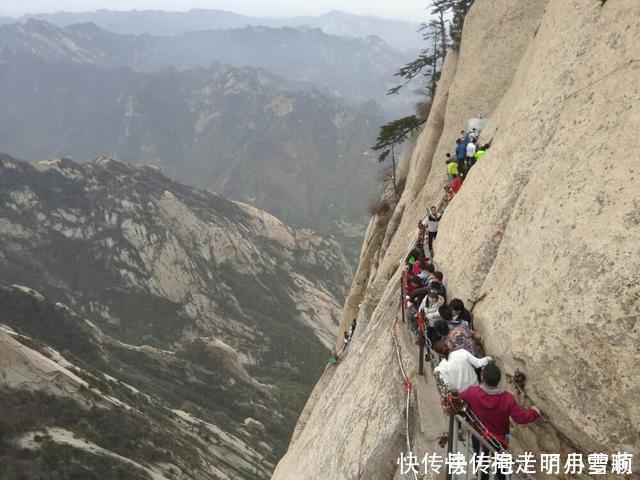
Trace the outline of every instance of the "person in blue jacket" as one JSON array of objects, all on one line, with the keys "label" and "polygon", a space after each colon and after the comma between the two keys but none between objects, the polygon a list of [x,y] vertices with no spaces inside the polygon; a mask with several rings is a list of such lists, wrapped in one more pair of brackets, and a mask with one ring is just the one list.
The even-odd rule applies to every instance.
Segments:
[{"label": "person in blue jacket", "polygon": [[466,152],[466,146],[462,139],[458,138],[456,141],[456,158],[458,166],[458,172],[463,173],[465,172],[464,168],[465,164]]}]

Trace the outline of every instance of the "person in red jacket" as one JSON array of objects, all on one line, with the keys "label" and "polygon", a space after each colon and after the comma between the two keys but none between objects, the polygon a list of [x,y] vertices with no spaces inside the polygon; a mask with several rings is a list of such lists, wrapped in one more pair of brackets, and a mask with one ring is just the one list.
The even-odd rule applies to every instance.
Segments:
[{"label": "person in red jacket", "polygon": [[501,379],[501,372],[495,363],[489,363],[482,370],[482,384],[478,386],[471,386],[460,393],[460,398],[466,402],[473,412],[489,431],[506,445],[508,444],[510,428],[509,419],[512,418],[516,423],[525,424],[535,421],[540,415],[540,410],[535,406],[529,409],[521,409],[514,396],[498,386]]},{"label": "person in red jacket", "polygon": [[453,194],[455,195],[459,191],[462,186],[462,177],[459,175],[453,175],[453,178],[451,182],[451,189]]}]

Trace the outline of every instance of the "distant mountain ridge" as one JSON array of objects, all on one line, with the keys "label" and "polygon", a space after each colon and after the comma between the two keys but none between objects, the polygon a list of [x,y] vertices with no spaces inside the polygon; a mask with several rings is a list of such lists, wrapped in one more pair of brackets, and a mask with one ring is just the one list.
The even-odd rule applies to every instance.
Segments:
[{"label": "distant mountain ridge", "polygon": [[100,10],[93,12],[61,12],[42,14],[25,15],[18,20],[23,22],[30,18],[44,20],[59,26],[66,26],[79,23],[93,23],[114,33],[129,34],[178,35],[196,30],[217,29],[236,29],[253,25],[271,27],[296,27],[305,26],[322,29],[325,33],[346,36],[361,37],[378,36],[394,47],[403,50],[415,51],[421,49],[421,38],[417,32],[418,22],[413,23],[400,20],[387,19],[365,15],[352,14],[334,10],[318,16],[302,16],[285,18],[263,17],[253,17],[222,10],[194,9],[187,12],[170,12],[153,10],[127,11]]},{"label": "distant mountain ridge", "polygon": [[318,29],[271,28],[254,26],[228,30],[207,30],[191,32],[175,36],[117,35],[91,24],[75,24],[64,29],[39,20],[29,19],[24,23],[0,26],[0,52],[13,52],[18,55],[36,56],[48,61],[82,63],[90,63],[103,67],[118,67],[127,66],[139,71],[154,72],[169,67],[182,69],[208,66],[213,62],[227,63],[236,66],[249,66],[262,68],[308,87],[313,85],[354,105],[376,99],[387,111],[406,111],[412,99],[401,96],[385,96],[386,91],[394,84],[393,74],[398,66],[406,62],[409,57],[390,47],[377,37],[357,38],[329,35]]},{"label": "distant mountain ridge", "polygon": [[[79,159],[89,159],[102,154],[113,155],[130,162],[156,165],[175,178],[196,186],[217,191],[230,198],[261,206],[291,224],[306,226],[325,232],[346,233],[349,228],[340,224],[362,225],[368,202],[377,187],[377,164],[367,153],[382,120],[374,104],[358,109],[349,109],[316,90],[302,91],[287,90],[286,80],[259,69],[237,68],[216,64],[206,69],[179,70],[171,69],[152,74],[140,73],[127,68],[103,70],[90,63],[51,63],[25,55],[9,54],[4,50],[4,66],[0,71],[0,143],[6,151],[21,158],[40,159],[66,155]],[[42,55],[53,56],[47,49]]]}]

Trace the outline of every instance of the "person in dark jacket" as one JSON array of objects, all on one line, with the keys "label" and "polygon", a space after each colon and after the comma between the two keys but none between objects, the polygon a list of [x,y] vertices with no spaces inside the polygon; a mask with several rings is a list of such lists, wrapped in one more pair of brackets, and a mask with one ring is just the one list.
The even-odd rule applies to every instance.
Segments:
[{"label": "person in dark jacket", "polygon": [[420,277],[414,276],[411,280],[412,289],[408,291],[406,296],[407,304],[406,313],[409,325],[412,331],[417,335],[418,329],[417,320],[418,308],[423,298],[429,293],[429,287],[425,285]]},{"label": "person in dark jacket", "polygon": [[409,297],[409,302],[417,307],[418,307],[424,298],[430,291],[431,287],[426,285],[413,290]]},{"label": "person in dark jacket", "polygon": [[465,147],[466,148],[468,144],[471,140],[470,132],[466,132],[465,130],[461,130],[460,135],[461,140],[463,144]]},{"label": "person in dark jacket", "polygon": [[408,298],[414,290],[421,287],[425,286],[425,283],[420,277],[416,276],[412,276],[408,282],[407,281],[406,290],[406,294]]},{"label": "person in dark jacket", "polygon": [[452,330],[458,327],[463,327],[471,332],[471,328],[468,322],[457,319],[454,319],[452,310],[447,304],[442,307],[444,313],[443,314],[444,316],[440,315],[443,320],[446,320],[450,330]]},{"label": "person in dark jacket", "polygon": [[446,288],[443,282],[443,273],[440,271],[434,271],[432,277],[433,275],[433,280],[431,284],[437,283],[436,287],[439,294],[447,301],[447,297]]},{"label": "person in dark jacket", "polygon": [[473,324],[471,315],[469,311],[465,308],[464,303],[461,299],[455,298],[449,302],[449,306],[453,314],[453,320],[456,322],[461,321],[466,321],[473,330]]}]

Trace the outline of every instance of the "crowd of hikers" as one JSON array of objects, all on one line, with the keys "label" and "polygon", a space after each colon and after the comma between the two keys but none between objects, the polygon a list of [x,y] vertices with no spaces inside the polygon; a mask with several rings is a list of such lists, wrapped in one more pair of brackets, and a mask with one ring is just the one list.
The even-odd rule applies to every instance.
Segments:
[{"label": "crowd of hikers", "polygon": [[[434,244],[442,215],[434,204],[422,221],[418,222],[418,241],[404,260],[405,265],[402,277],[403,311],[417,344],[423,343],[427,348],[427,356],[437,355],[439,362],[433,371],[437,379],[465,405],[465,413],[476,421],[484,431],[480,432],[486,439],[488,434],[502,450],[508,446],[511,419],[520,424],[533,423],[540,415],[540,410],[535,406],[528,409],[521,408],[512,394],[501,387],[502,373],[491,357],[484,355],[480,336],[474,329],[473,317],[460,298],[448,299],[443,273],[437,270],[432,260]],[[463,131],[456,141],[455,158],[447,152],[447,165],[448,181],[445,202],[459,191],[468,172],[486,153],[490,144],[479,145],[477,129],[473,128],[468,131]],[[346,352],[357,325],[355,318],[348,331],[343,333],[343,344],[340,355]],[[477,453],[488,454],[474,437],[472,446]],[[335,352],[332,357],[332,364],[338,360]],[[503,474],[497,473],[496,478],[504,478]],[[483,473],[481,479],[489,478]]]},{"label": "crowd of hikers", "polygon": [[[416,339],[416,345],[423,341],[427,348],[428,355],[436,354],[441,359],[433,371],[451,392],[455,392],[488,431],[506,448],[509,440],[509,418],[520,424],[533,422],[541,415],[537,407],[522,409],[512,394],[504,390],[500,385],[502,373],[490,356],[484,356],[480,335],[474,329],[473,317],[460,298],[448,299],[443,273],[435,268],[433,261],[433,241],[436,237],[441,215],[433,205],[428,214],[418,225],[418,241],[406,258],[403,276],[403,306],[408,324]],[[477,132],[473,129],[468,132],[462,132],[456,143],[456,161],[448,155],[448,166],[453,194],[459,190],[455,180],[463,178],[487,150],[488,145],[477,147]],[[479,445],[474,441],[474,446],[477,452]]]},{"label": "crowd of hikers", "polygon": [[446,160],[448,179],[448,183],[445,188],[449,200],[459,191],[462,186],[464,179],[470,170],[486,153],[490,146],[489,144],[479,144],[477,128],[473,128],[468,131],[461,131],[460,137],[456,140],[455,159],[450,152],[446,154]]}]

